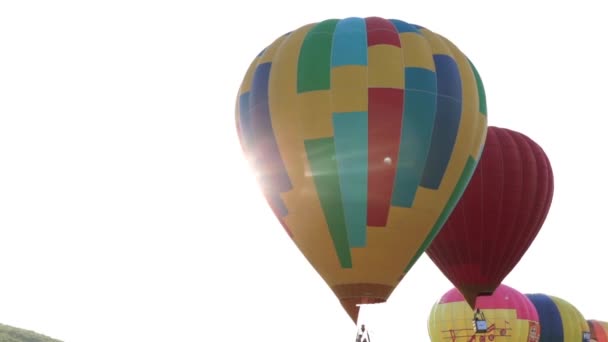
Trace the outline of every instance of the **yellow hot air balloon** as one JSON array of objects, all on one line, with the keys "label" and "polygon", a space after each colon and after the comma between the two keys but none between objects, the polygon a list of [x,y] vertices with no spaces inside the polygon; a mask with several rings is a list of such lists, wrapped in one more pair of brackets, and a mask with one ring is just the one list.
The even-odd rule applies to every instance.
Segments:
[{"label": "yellow hot air balloon", "polygon": [[463,192],[476,166],[485,138],[487,126],[485,96],[481,79],[472,64],[462,52],[447,39],[427,29],[401,21],[372,17],[364,18],[331,19],[301,27],[277,39],[257,56],[246,73],[238,94],[236,120],[241,145],[275,214],[300,250],[333,291],[353,320],[357,320],[358,304],[384,302],[437,233]]},{"label": "yellow hot air balloon", "polygon": [[487,328],[484,333],[476,333],[472,320],[475,314],[461,293],[455,288],[445,293],[432,309],[428,321],[428,329],[431,342],[486,342],[493,341],[516,342],[538,342],[543,333],[536,309],[526,296],[514,289],[503,284],[498,287],[491,296],[482,296],[477,299],[477,306],[485,317]]},{"label": "yellow hot air balloon", "polygon": [[590,331],[588,323],[580,311],[572,304],[556,296],[549,296],[557,306],[560,313],[565,334],[564,341],[580,341],[578,340],[586,341],[590,341]]},{"label": "yellow hot air balloon", "polygon": [[530,299],[538,312],[539,318],[543,333],[540,342],[567,342],[590,341],[590,331],[588,323],[578,309],[570,303],[558,297],[542,294],[527,294],[526,296]]}]

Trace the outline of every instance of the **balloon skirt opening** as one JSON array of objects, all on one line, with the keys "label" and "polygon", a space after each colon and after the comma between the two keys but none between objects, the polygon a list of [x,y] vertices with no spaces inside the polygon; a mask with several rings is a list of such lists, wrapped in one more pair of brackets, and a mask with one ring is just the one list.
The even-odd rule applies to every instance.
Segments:
[{"label": "balloon skirt opening", "polygon": [[331,286],[333,291],[339,299],[343,307],[352,320],[354,324],[357,324],[360,309],[358,305],[365,304],[373,304],[384,303],[388,298],[394,289],[394,286],[379,284],[344,284],[342,285]]}]

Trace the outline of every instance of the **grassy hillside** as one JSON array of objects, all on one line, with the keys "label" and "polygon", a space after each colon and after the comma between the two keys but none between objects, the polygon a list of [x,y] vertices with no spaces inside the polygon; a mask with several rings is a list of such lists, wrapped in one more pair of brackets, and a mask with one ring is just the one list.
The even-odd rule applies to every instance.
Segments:
[{"label": "grassy hillside", "polygon": [[0,325],[0,342],[62,342],[62,341],[45,336],[32,331],[17,328],[1,324]]}]

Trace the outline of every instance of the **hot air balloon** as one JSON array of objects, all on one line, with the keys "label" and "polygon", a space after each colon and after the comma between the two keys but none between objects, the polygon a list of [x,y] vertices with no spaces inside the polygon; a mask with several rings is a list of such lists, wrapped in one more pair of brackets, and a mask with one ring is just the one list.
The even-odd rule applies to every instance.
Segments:
[{"label": "hot air balloon", "polygon": [[484,142],[487,128],[485,96],[480,76],[466,56],[450,41],[427,29],[398,20],[370,17],[363,18],[331,19],[303,26],[278,38],[255,58],[245,76],[238,93],[236,123],[241,145],[269,205],[299,249],[336,295],[351,318],[356,322],[360,304],[384,302],[438,231],[460,197],[474,170]]},{"label": "hot air balloon", "polygon": [[476,333],[471,320],[475,313],[466,302],[464,296],[455,288],[445,293],[433,307],[428,322],[428,331],[432,342],[456,341],[471,342],[479,341],[530,342],[537,342],[543,333],[536,309],[525,295],[506,285],[499,285],[492,296],[479,297],[477,305],[483,312],[487,325],[486,331],[482,333]]},{"label": "hot air balloon", "polygon": [[527,294],[527,296],[533,304],[537,310],[542,331],[540,342],[576,342],[581,341],[586,342],[590,341],[590,335],[589,326],[584,317],[573,305],[560,298],[543,294]]},{"label": "hot air balloon", "polygon": [[527,136],[512,130],[490,126],[487,131],[487,137],[480,161],[463,195],[441,230],[425,252],[443,273],[463,294],[470,306],[474,308],[476,298],[480,295],[490,295],[518,263],[537,235],[547,215],[553,197],[553,175],[550,163],[542,148]]},{"label": "hot air balloon", "polygon": [[604,322],[596,320],[586,320],[589,326],[591,337],[591,342],[608,342],[608,322]]}]

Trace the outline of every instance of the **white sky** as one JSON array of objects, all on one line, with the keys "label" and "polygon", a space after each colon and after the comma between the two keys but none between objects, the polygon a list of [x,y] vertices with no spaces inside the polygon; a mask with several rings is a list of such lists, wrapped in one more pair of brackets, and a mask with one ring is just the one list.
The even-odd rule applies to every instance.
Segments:
[{"label": "white sky", "polygon": [[[605,10],[601,1],[510,1],[507,6],[491,1],[330,1],[280,2],[268,0],[208,3],[204,1],[155,0],[58,1],[2,1],[0,12],[0,322],[33,330],[70,342],[242,341],[353,341],[356,328],[329,289],[288,238],[267,207],[241,157],[234,128],[234,104],[238,88],[251,58],[278,36],[302,25],[332,17],[381,16],[420,24],[449,38],[474,61],[486,85],[490,124],[518,130],[537,141],[550,157],[556,177],[553,206],[538,238],[505,283],[524,292],[543,292],[559,296],[576,305],[587,317],[608,320],[605,292],[607,287],[606,163],[607,82]],[[452,286],[424,255],[386,303],[366,311],[376,342],[427,341],[426,319],[433,302]],[[265,337],[247,335],[251,328]]]}]

